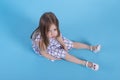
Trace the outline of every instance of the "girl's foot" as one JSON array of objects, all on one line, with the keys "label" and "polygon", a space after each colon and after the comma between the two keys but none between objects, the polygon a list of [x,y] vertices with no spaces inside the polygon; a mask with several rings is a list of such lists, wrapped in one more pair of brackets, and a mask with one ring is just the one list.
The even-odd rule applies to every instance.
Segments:
[{"label": "girl's foot", "polygon": [[95,71],[97,71],[99,69],[99,65],[98,64],[86,61],[86,65],[85,63],[86,67],[87,67]]},{"label": "girl's foot", "polygon": [[94,52],[95,53],[99,52],[101,48],[101,45],[98,45],[94,46],[90,46],[90,50]]}]

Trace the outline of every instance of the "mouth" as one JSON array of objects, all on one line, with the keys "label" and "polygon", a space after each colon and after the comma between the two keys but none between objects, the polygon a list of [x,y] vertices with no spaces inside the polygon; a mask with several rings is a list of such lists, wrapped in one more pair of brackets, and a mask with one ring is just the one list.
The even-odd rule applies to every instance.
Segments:
[{"label": "mouth", "polygon": [[52,38],[55,38],[55,36],[52,36]]},{"label": "mouth", "polygon": [[56,38],[54,36],[51,38]]}]

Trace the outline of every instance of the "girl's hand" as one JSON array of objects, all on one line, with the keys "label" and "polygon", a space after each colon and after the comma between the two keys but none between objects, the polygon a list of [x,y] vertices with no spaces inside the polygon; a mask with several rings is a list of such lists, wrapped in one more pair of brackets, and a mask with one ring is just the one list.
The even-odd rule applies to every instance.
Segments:
[{"label": "girl's hand", "polygon": [[67,52],[68,50],[68,49],[66,45],[63,45],[63,47]]},{"label": "girl's hand", "polygon": [[60,36],[56,38],[60,43],[65,50],[68,51],[68,49],[64,43],[64,42],[61,36]]}]

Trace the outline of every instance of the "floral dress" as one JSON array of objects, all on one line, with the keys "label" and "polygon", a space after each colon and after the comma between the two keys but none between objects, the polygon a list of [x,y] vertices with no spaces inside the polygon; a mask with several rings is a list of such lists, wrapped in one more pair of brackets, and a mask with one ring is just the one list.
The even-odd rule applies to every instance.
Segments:
[{"label": "floral dress", "polygon": [[[65,56],[65,52],[66,52],[60,43],[54,38],[50,38],[49,40],[49,44],[47,48],[47,53],[54,57],[59,58],[64,58]],[[33,36],[32,37],[32,47],[36,54],[37,53],[41,55],[38,42],[41,40],[40,33],[38,32],[34,32]],[[68,50],[70,50],[73,46],[73,42],[66,38],[62,36],[62,38]]]}]

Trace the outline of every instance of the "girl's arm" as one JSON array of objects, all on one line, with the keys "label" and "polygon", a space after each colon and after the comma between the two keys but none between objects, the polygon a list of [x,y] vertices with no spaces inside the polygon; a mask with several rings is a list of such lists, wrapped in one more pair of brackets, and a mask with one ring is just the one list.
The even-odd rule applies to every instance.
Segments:
[{"label": "girl's arm", "polygon": [[[58,58],[56,58],[54,57],[49,54],[44,50],[42,50],[42,49],[38,52],[42,54],[41,55],[48,59],[53,60],[62,60]],[[45,45],[41,45],[43,42],[40,40],[36,41],[35,42],[35,43],[38,47],[40,43],[40,45],[40,46],[44,46]],[[42,48],[43,47],[41,47],[41,48]]]},{"label": "girl's arm", "polygon": [[66,51],[68,50],[67,47],[66,47],[61,35],[55,39],[59,40],[58,41],[59,43],[60,41],[60,43]]}]

